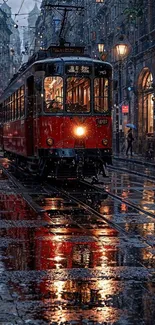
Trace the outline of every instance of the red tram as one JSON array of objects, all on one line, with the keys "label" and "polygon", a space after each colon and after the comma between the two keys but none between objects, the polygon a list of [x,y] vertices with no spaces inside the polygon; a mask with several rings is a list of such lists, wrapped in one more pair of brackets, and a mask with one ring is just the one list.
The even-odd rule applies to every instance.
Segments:
[{"label": "red tram", "polygon": [[112,99],[112,68],[110,64],[99,60],[95,60],[85,55],[82,47],[78,48],[70,47],[62,48],[54,46],[45,51],[40,51],[29,60],[12,79],[0,99],[0,110],[3,117],[1,142],[5,154],[22,165],[26,165],[29,170],[42,176],[50,174],[56,178],[62,177],[67,178],[84,176],[84,177],[96,175],[100,170],[104,170],[103,165],[110,164],[112,155],[112,123],[111,119]]}]

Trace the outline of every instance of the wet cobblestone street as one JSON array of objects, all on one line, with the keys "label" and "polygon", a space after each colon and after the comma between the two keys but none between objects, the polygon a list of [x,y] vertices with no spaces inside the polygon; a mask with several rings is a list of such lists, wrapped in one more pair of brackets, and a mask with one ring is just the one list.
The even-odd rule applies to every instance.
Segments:
[{"label": "wet cobblestone street", "polygon": [[[1,171],[0,176],[0,311],[0,325],[26,324],[75,325],[120,325],[153,325],[155,316],[155,251],[154,240],[155,218],[147,215],[147,211],[155,212],[154,196],[155,190],[155,184],[123,173],[121,174],[111,171],[110,176],[105,182],[105,186],[115,193],[120,194],[143,208],[146,214],[108,196],[102,199],[97,193],[94,199],[86,196],[89,201],[103,216],[121,226],[122,232],[109,225],[102,219],[81,208],[77,203],[70,202],[66,197],[56,191],[52,193],[50,198],[43,190],[40,195],[33,189],[33,199],[41,208],[44,212],[37,213],[27,203],[11,181]],[[78,198],[80,195],[80,189],[76,188],[73,192]],[[82,200],[86,202],[84,194]],[[5,161],[1,159],[3,166]]]}]

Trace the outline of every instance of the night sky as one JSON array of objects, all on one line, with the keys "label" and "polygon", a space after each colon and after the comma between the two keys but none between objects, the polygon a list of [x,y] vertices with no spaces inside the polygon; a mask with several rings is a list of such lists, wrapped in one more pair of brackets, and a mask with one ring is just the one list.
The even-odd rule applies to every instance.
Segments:
[{"label": "night sky", "polygon": [[[13,14],[14,14],[18,13],[18,12],[21,6],[21,8],[20,13],[21,14],[26,14],[30,12],[33,9],[35,2],[35,0],[6,0],[6,2],[11,8]],[[19,15],[20,16],[16,16],[16,22],[23,25],[27,25],[27,19],[28,15]],[[40,7],[41,1],[38,0],[37,3],[39,9]],[[12,17],[14,20],[15,16],[13,15]],[[22,8],[21,5],[22,3],[23,3]]]}]

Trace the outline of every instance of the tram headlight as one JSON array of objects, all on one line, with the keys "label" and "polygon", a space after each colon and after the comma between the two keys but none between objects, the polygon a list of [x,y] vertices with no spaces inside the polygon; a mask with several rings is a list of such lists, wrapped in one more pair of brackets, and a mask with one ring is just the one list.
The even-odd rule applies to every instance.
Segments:
[{"label": "tram headlight", "polygon": [[106,146],[108,145],[108,140],[107,139],[103,139],[102,142],[103,145]]},{"label": "tram headlight", "polygon": [[54,144],[54,140],[52,138],[48,138],[46,141],[46,142],[48,146],[52,146]]},{"label": "tram headlight", "polygon": [[85,135],[85,128],[81,126],[80,126],[75,129],[75,133],[77,136],[81,136]]}]

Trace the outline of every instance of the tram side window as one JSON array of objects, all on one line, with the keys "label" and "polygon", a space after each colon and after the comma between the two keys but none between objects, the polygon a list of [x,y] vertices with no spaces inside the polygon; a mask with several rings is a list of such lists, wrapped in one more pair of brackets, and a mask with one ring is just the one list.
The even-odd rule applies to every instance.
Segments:
[{"label": "tram side window", "polygon": [[66,103],[66,108],[68,112],[80,113],[83,112],[90,112],[90,80],[89,78],[77,77],[78,76],[74,77],[75,76],[71,77],[68,77],[67,80],[67,84]]},{"label": "tram side window", "polygon": [[106,78],[95,78],[94,81],[94,111],[98,113],[106,113],[108,110],[108,79]]},{"label": "tram side window", "polygon": [[12,117],[11,104],[11,95],[8,99],[8,104],[9,116],[8,117],[11,122]]},{"label": "tram side window", "polygon": [[4,110],[4,119],[6,123],[7,120],[7,109],[6,102],[5,100],[3,104]]},{"label": "tram side window", "polygon": [[14,103],[15,115],[15,119],[18,118],[18,113],[17,109],[18,111],[17,102],[17,92],[15,92],[14,95]]},{"label": "tram side window", "polygon": [[20,110],[21,114],[21,118],[22,116],[23,118],[24,114],[25,109],[24,111],[25,104],[24,91],[24,86],[22,86],[21,89],[21,112]]},{"label": "tram side window", "polygon": [[5,101],[6,117],[6,121],[8,122],[9,115],[8,106],[8,100]]},{"label": "tram side window", "polygon": [[13,120],[13,99],[11,94],[10,99],[10,115],[11,115],[10,119]]},{"label": "tram side window", "polygon": [[15,118],[15,93],[13,93],[12,96],[12,120],[16,119]]},{"label": "tram side window", "polygon": [[44,80],[44,89],[45,99],[44,108],[45,112],[62,112],[63,108],[63,81],[62,77],[56,76],[52,77],[46,77]]},{"label": "tram side window", "polygon": [[0,123],[4,122],[4,107],[2,103],[0,105]]},{"label": "tram side window", "polygon": [[19,88],[17,92],[17,97],[18,95],[17,100],[17,109],[18,107],[17,117],[20,118],[24,116],[24,86],[23,86]]},{"label": "tram side window", "polygon": [[7,114],[7,121],[10,121],[10,104],[9,99],[6,100]]},{"label": "tram side window", "polygon": [[4,101],[4,105],[5,119],[5,123],[7,120],[7,110],[6,101]]},{"label": "tram side window", "polygon": [[20,94],[20,87],[17,91],[17,118],[20,118],[20,108],[21,110],[20,97],[21,97]]}]

